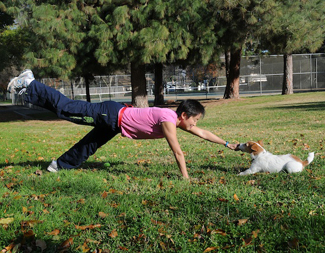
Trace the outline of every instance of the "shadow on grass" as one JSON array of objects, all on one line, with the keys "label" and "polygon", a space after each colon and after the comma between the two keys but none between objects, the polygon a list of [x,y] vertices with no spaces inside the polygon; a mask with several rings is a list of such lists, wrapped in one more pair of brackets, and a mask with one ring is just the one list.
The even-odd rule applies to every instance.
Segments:
[{"label": "shadow on grass", "polygon": [[[80,167],[73,169],[63,169],[66,171],[72,170],[71,171],[80,169],[87,170],[105,170],[105,171],[117,173],[118,174],[124,173],[128,172],[126,171],[115,169],[112,167],[125,164],[123,161],[116,162],[111,162],[107,161],[103,162],[89,162],[85,161]],[[0,163],[0,168],[4,168],[10,166],[20,166],[25,167],[29,166],[34,167],[38,167],[43,171],[45,171],[51,162],[52,161],[25,161],[27,162],[11,163],[8,164],[4,163]],[[109,164],[109,165],[106,164],[110,163]]]},{"label": "shadow on grass", "polygon": [[290,109],[297,110],[314,111],[320,111],[325,110],[325,101],[323,102],[311,102],[305,103],[289,104],[281,106],[270,107],[266,109],[274,110],[272,109]]}]

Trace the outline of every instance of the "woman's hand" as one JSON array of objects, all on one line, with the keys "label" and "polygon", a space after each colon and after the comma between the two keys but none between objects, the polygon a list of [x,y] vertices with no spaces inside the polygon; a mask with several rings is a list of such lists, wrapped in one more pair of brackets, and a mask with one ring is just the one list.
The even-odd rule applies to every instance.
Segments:
[{"label": "woman's hand", "polygon": [[238,145],[240,144],[228,144],[227,147],[232,150],[236,150]]}]

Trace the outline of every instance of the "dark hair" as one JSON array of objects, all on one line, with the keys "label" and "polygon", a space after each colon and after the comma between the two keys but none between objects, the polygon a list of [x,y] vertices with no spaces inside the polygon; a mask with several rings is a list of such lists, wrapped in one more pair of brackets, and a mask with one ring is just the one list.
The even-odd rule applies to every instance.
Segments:
[{"label": "dark hair", "polygon": [[186,113],[188,117],[195,116],[202,114],[202,118],[204,117],[205,113],[205,109],[202,104],[199,101],[195,100],[189,99],[181,102],[176,111],[178,117],[180,117],[183,112],[185,112]]}]

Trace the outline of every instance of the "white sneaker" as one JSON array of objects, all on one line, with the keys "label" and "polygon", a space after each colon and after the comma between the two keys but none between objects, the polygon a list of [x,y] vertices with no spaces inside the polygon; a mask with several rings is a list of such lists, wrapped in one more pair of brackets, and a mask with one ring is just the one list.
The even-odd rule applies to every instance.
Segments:
[{"label": "white sneaker", "polygon": [[59,171],[56,160],[53,160],[49,166],[48,165],[47,171],[56,173],[57,172]]},{"label": "white sneaker", "polygon": [[9,83],[7,89],[10,93],[16,93],[16,89],[18,89],[27,88],[32,81],[35,80],[34,76],[31,70],[30,69],[26,69],[17,77],[13,78]]}]

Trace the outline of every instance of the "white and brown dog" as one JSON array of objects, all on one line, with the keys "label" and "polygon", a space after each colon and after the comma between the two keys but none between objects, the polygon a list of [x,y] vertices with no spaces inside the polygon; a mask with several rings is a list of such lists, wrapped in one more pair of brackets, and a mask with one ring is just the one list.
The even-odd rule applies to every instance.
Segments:
[{"label": "white and brown dog", "polygon": [[253,160],[250,168],[240,173],[239,175],[243,175],[254,174],[259,172],[263,172],[276,173],[281,171],[285,171],[289,173],[293,173],[300,172],[304,169],[304,167],[308,165],[313,161],[314,157],[314,152],[309,153],[307,160],[303,161],[297,157],[293,155],[289,154],[285,155],[274,155],[271,153],[266,151],[263,147],[262,141],[255,142],[251,141],[246,143],[240,144],[238,145],[236,150],[240,150],[244,152],[250,153]]}]

